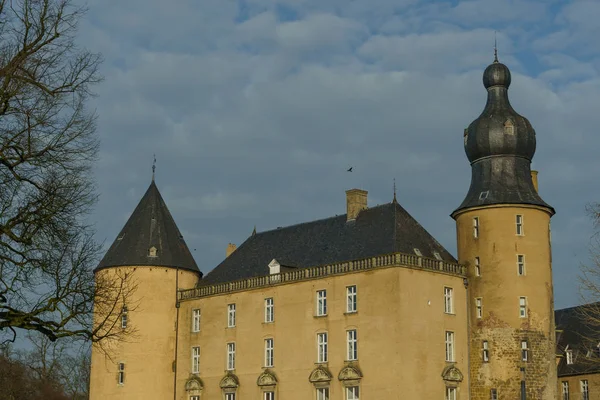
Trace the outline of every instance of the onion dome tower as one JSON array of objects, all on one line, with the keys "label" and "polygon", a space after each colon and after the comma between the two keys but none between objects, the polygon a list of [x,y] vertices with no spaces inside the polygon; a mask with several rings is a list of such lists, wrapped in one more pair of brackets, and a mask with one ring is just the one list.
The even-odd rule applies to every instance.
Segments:
[{"label": "onion dome tower", "polygon": [[470,381],[471,399],[518,398],[551,400],[556,398],[556,375],[550,231],[550,219],[555,212],[537,193],[537,172],[531,170],[531,163],[536,147],[536,133],[528,120],[513,109],[507,96],[512,76],[507,66],[499,62],[496,55],[494,62],[485,69],[482,82],[488,93],[487,102],[482,113],[464,132],[464,147],[472,169],[471,184],[465,199],[452,214],[457,223],[457,245],[459,262],[468,266],[468,283],[470,334]]},{"label": "onion dome tower", "polygon": [[90,383],[90,400],[113,399],[172,398],[174,391],[174,364],[176,355],[178,312],[176,301],[178,288],[192,288],[202,276],[153,179],[152,182],[132,214],[96,269],[95,274],[97,282],[113,282],[118,304],[100,309],[104,302],[96,301],[95,321],[103,321],[108,315],[115,323],[113,330],[122,331],[123,339],[101,342],[102,349],[95,345],[92,351],[92,361]]}]

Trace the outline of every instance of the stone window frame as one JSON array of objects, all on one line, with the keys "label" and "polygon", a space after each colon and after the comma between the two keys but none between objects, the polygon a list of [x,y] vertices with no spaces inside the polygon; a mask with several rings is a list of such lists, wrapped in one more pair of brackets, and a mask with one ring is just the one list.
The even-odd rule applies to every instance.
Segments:
[{"label": "stone window frame", "polygon": [[483,340],[482,343],[482,361],[485,363],[489,362],[489,344],[487,340]]},{"label": "stone window frame", "polygon": [[444,312],[447,314],[454,314],[454,309],[453,288],[448,286],[444,286]]},{"label": "stone window frame", "polygon": [[121,327],[122,329],[126,329],[128,324],[128,309],[126,304],[123,304],[121,311]]},{"label": "stone window frame", "polygon": [[346,313],[356,313],[357,311],[357,285],[348,285],[350,286],[346,286]]},{"label": "stone window frame", "polygon": [[327,293],[326,289],[321,289],[316,291],[316,316],[320,317],[322,316],[326,316],[327,314]]},{"label": "stone window frame", "polygon": [[562,400],[569,400],[569,382],[567,381],[562,381],[561,388],[561,396]]},{"label": "stone window frame", "polygon": [[234,342],[228,342],[226,345],[226,356],[227,354],[226,363],[226,369],[227,371],[231,371],[235,370],[236,347],[236,343]]},{"label": "stone window frame", "polygon": [[521,361],[526,362],[528,362],[530,358],[529,355],[529,347],[527,339],[522,339],[521,342]]},{"label": "stone window frame", "polygon": [[580,380],[580,385],[581,399],[584,400],[589,400],[589,382],[587,379],[584,379]]},{"label": "stone window frame", "polygon": [[274,321],[274,298],[272,297],[268,297],[270,298],[265,298],[264,302],[265,306],[265,311],[264,322],[267,323],[273,323]]},{"label": "stone window frame", "polygon": [[445,331],[445,361],[448,362],[455,362],[455,335],[454,331]]},{"label": "stone window frame", "polygon": [[329,386],[326,386],[322,387],[317,387],[316,390],[316,399],[319,400],[330,400],[330,391]]},{"label": "stone window frame", "polygon": [[356,328],[346,330],[347,357],[346,361],[358,361],[358,337]]},{"label": "stone window frame", "polygon": [[480,319],[483,318],[483,304],[482,297],[479,297],[475,298],[475,304],[476,318]]},{"label": "stone window frame", "polygon": [[325,332],[317,332],[317,363],[321,364],[328,362],[328,332],[324,331]]},{"label": "stone window frame", "polygon": [[480,235],[480,221],[478,216],[474,216],[476,217],[473,217],[473,237],[474,239],[478,239]]},{"label": "stone window frame", "polygon": [[227,327],[230,328],[234,328],[236,325],[236,305],[235,303],[231,303],[227,305]]},{"label": "stone window frame", "polygon": [[519,299],[519,317],[522,318],[527,318],[527,297],[525,296],[520,296]]},{"label": "stone window frame", "polygon": [[192,332],[195,333],[199,332],[200,330],[201,310],[199,309],[193,309],[192,312]]},{"label": "stone window frame", "polygon": [[117,365],[118,369],[117,380],[118,385],[122,386],[123,384],[124,386],[125,374],[125,362],[120,361]]},{"label": "stone window frame", "polygon": [[458,391],[457,387],[453,386],[446,386],[445,391],[445,400],[458,400]]},{"label": "stone window frame", "polygon": [[475,267],[475,275],[478,277],[482,276],[481,275],[481,264],[480,257],[476,255],[474,263]]},{"label": "stone window frame", "polygon": [[192,363],[191,370],[192,374],[199,374],[200,370],[200,347],[198,346],[192,346],[191,351],[191,365]]},{"label": "stone window frame", "polygon": [[273,367],[274,365],[274,338],[270,337],[272,338],[266,338],[264,341],[264,356],[265,354],[264,362],[264,366],[267,367]]},{"label": "stone window frame", "polygon": [[344,399],[347,400],[359,400],[360,396],[360,389],[359,385],[354,385],[352,386],[345,386],[344,389]]},{"label": "stone window frame", "polygon": [[517,214],[515,217],[515,221],[516,235],[519,236],[524,236],[524,218],[522,214]]}]

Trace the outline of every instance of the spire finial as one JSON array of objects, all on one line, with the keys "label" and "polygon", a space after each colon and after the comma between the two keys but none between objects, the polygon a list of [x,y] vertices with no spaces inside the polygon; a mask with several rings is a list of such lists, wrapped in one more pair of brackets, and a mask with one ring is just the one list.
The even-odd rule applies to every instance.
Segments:
[{"label": "spire finial", "polygon": [[394,177],[393,182],[393,202],[397,202],[396,193],[396,180]]},{"label": "spire finial", "polygon": [[152,180],[154,183],[155,177],[156,161],[156,156],[154,153],[154,156],[152,168]]},{"label": "spire finial", "polygon": [[256,231],[256,225],[254,225],[254,228],[252,232],[251,236],[255,236],[257,232]]},{"label": "spire finial", "polygon": [[497,31],[495,31],[494,34],[494,61],[495,63],[499,62],[498,59],[497,42]]}]

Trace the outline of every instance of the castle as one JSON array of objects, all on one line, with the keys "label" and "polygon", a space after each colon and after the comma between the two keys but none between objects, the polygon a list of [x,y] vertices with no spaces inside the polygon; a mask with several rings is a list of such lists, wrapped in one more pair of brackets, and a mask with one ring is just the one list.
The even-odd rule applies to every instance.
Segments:
[{"label": "castle", "polygon": [[[231,400],[436,399],[457,400],[540,399],[564,399],[564,383],[558,382],[553,295],[550,220],[555,210],[538,195],[537,173],[529,168],[536,149],[536,133],[528,120],[513,109],[507,96],[512,74],[497,58],[482,74],[488,97],[483,113],[464,130],[464,147],[472,169],[471,184],[463,202],[451,214],[457,226],[457,259],[446,250],[394,199],[390,203],[368,208],[366,191],[355,189],[346,191],[346,214],[263,232],[254,231],[238,249],[230,243],[225,260],[203,277],[153,180],[142,199],[95,271],[98,278],[121,272],[135,276],[137,288],[120,306],[122,328],[135,326],[136,338],[115,344],[110,355],[93,349],[91,375],[91,400],[118,399]],[[571,382],[573,395],[581,389]]]}]

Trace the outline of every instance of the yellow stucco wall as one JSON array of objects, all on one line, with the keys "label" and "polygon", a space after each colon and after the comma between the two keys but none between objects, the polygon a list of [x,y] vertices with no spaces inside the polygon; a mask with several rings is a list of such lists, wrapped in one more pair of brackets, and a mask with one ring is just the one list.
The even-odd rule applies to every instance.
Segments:
[{"label": "yellow stucco wall", "polygon": [[[97,271],[97,280],[101,275],[127,272],[132,285],[136,285],[135,289],[126,301],[128,305],[128,325],[134,332],[118,343],[103,343],[107,353],[100,350],[98,346],[93,346],[92,353],[90,395],[91,400],[121,399],[126,400],[168,399],[173,397],[174,375],[172,369],[175,352],[176,290],[177,269],[161,267],[141,267],[116,267]],[[179,270],[179,287],[193,287],[198,278],[197,274]],[[117,383],[117,366],[120,362],[125,363],[125,381],[123,385]],[[96,314],[96,319],[103,317]]]},{"label": "yellow stucco wall", "polygon": [[568,382],[569,392],[569,400],[578,400],[582,399],[581,387],[581,383],[584,379],[588,381],[588,388],[589,400],[600,400],[600,374],[587,374],[583,375],[580,375],[564,377],[559,377],[557,389],[558,393],[557,399],[564,400],[562,389],[563,387],[563,382]]},{"label": "yellow stucco wall", "polygon": [[[388,267],[228,294],[218,295],[183,301],[180,309],[177,399],[188,400],[190,393],[185,392],[185,383],[191,376],[191,346],[200,346],[200,377],[204,383],[201,399],[223,399],[219,383],[226,373],[226,342],[236,342],[236,367],[234,372],[239,379],[238,399],[261,399],[261,390],[256,384],[264,365],[264,339],[273,337],[275,345],[274,367],[269,369],[277,376],[276,398],[291,400],[315,400],[315,388],[309,381],[309,375],[317,365],[317,333],[328,331],[329,359],[327,366],[333,376],[330,385],[330,399],[343,399],[343,386],[337,378],[346,358],[346,329],[358,329],[358,365],[364,376],[360,383],[361,399],[394,399],[402,397],[408,399],[444,399],[445,386],[441,373],[448,364],[445,360],[445,330],[455,331],[455,352],[456,366],[465,376],[459,387],[459,399],[468,399],[466,290],[460,276],[403,267]],[[327,289],[328,313],[327,317],[315,317],[316,290]],[[346,288],[356,284],[358,293],[358,313],[346,314]],[[453,287],[455,315],[444,313],[444,286]],[[274,323],[264,323],[264,299],[274,297],[275,319]],[[191,333],[192,309],[201,309],[201,328],[199,333]],[[227,328],[227,304],[236,303],[236,328]]]},{"label": "yellow stucco wall", "polygon": [[[484,208],[467,210],[456,217],[459,262],[468,266],[471,337],[472,400],[489,399],[491,389],[496,387],[501,399],[519,399],[521,375],[520,368],[524,367],[528,399],[554,400],[556,396],[555,341],[550,235],[550,215],[545,209],[523,206],[496,206]],[[529,349],[529,362],[521,362],[521,340],[527,340]],[[521,318],[519,311],[519,297],[527,297],[527,318]],[[518,275],[517,258],[518,254],[525,255],[525,276]],[[524,235],[516,235],[516,214],[523,216]],[[488,341],[490,361],[486,363],[482,361],[482,343]],[[476,298],[481,298],[483,309],[482,319],[477,317]],[[479,218],[479,238],[474,237],[474,216]],[[476,276],[475,257],[479,257],[481,275]]]}]

